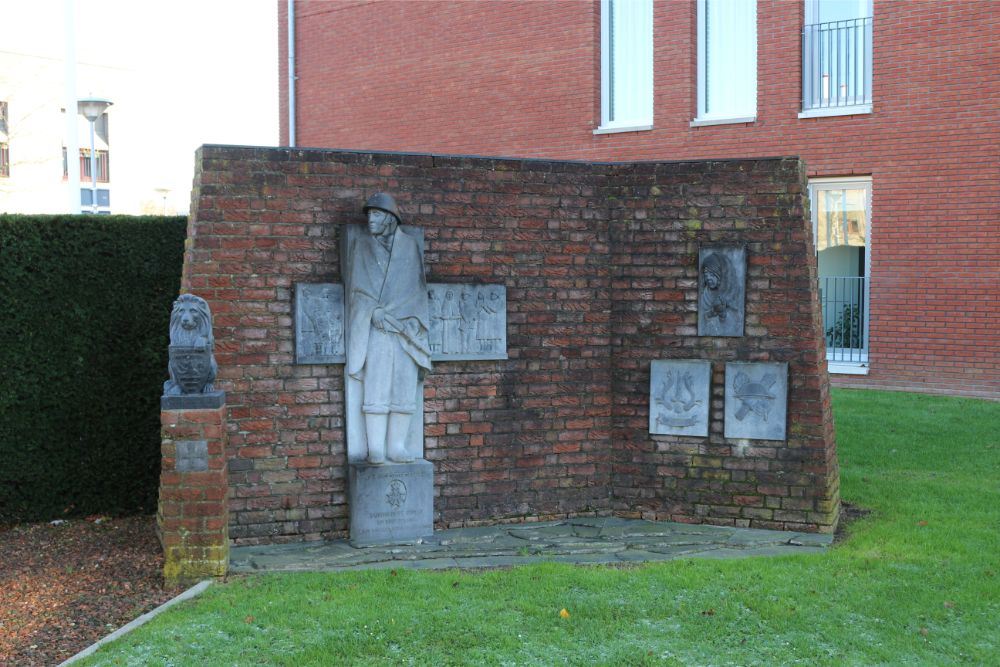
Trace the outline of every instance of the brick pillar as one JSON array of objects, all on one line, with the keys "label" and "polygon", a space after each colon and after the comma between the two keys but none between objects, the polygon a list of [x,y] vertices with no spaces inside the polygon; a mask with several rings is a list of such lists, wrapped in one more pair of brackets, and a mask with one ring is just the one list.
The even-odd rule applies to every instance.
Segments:
[{"label": "brick pillar", "polygon": [[225,417],[226,409],[224,393],[164,398],[161,409],[161,452],[162,460],[157,520],[159,536],[165,553],[164,577],[168,585],[185,585],[209,577],[220,577],[226,574],[229,556],[226,445]]}]

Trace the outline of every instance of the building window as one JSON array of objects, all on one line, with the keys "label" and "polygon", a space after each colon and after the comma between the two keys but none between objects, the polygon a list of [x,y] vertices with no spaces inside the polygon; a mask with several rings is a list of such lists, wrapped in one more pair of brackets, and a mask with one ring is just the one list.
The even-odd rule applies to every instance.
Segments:
[{"label": "building window", "polygon": [[0,134],[7,135],[9,132],[9,115],[8,102],[0,100]]},{"label": "building window", "polygon": [[871,186],[870,176],[836,179],[812,179],[809,185],[813,230],[817,255],[819,282],[828,360],[831,372],[867,373],[868,350],[870,252],[869,245]]},{"label": "building window", "polygon": [[601,42],[602,102],[601,125],[596,132],[608,132],[651,129],[653,114],[653,57],[652,0],[601,0]]},{"label": "building window", "polygon": [[871,0],[805,0],[805,22],[802,38],[802,117],[871,113],[873,20]]},{"label": "building window", "polygon": [[722,122],[748,122],[755,119],[757,110],[757,0],[697,0],[697,15],[698,111],[694,124],[710,124]]},{"label": "building window", "polygon": [[[97,157],[97,182],[102,183],[109,183],[109,151],[97,149],[96,153]],[[79,159],[80,178],[81,182],[91,182],[91,173],[90,148],[81,148]],[[67,152],[64,146],[62,150],[63,164],[63,179],[68,178],[68,169]]]}]

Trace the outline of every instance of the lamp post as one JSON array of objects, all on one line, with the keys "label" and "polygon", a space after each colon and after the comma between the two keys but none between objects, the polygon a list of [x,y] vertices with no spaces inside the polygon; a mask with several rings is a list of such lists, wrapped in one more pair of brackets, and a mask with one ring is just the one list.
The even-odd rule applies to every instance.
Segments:
[{"label": "lamp post", "polygon": [[162,206],[161,215],[166,215],[166,205],[167,195],[171,192],[171,188],[155,188],[154,191],[159,194],[162,198]]},{"label": "lamp post", "polygon": [[95,215],[98,211],[97,190],[97,164],[95,146],[95,124],[107,108],[113,104],[109,100],[98,98],[91,98],[78,100],[78,112],[88,120],[90,125],[90,144],[91,150],[90,154],[92,199],[92,211]]}]

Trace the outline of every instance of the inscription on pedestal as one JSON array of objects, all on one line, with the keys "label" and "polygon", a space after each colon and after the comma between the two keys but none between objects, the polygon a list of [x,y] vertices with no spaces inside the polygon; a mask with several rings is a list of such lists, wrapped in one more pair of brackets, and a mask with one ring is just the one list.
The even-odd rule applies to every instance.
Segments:
[{"label": "inscription on pedestal", "polygon": [[731,362],[726,365],[725,408],[725,425],[724,434],[726,438],[758,439],[763,440],[784,440],[786,435],[788,375],[788,364],[783,362]]},{"label": "inscription on pedestal", "polygon": [[711,362],[699,360],[657,360],[651,362],[650,383],[650,407],[649,430],[651,434],[663,434],[697,436],[703,437],[708,435],[710,394]]},{"label": "inscription on pedestal", "polygon": [[410,463],[386,463],[378,466],[362,462],[349,464],[350,526],[350,543],[359,546],[381,544],[410,543],[433,533],[433,465],[425,460],[419,459]]}]

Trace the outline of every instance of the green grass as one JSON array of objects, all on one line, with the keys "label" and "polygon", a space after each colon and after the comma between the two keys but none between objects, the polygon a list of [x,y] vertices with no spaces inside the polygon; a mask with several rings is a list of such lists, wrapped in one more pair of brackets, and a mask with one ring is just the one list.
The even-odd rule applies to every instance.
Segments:
[{"label": "green grass", "polygon": [[843,390],[834,393],[844,500],[872,510],[870,517],[850,525],[850,538],[824,554],[729,561],[683,560],[624,569],[543,565],[477,573],[388,571],[253,576],[216,586],[94,655],[86,665],[336,665],[340,664],[491,665],[749,665],[1000,664],[1000,403],[897,393]]}]

